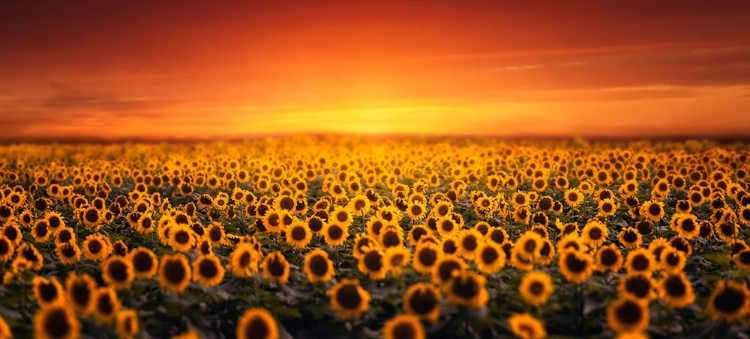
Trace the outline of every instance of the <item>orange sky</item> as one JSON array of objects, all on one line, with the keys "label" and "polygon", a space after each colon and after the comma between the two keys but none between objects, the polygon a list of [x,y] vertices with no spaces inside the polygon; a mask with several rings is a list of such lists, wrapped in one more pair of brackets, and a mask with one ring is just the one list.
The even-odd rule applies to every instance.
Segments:
[{"label": "orange sky", "polygon": [[0,2],[0,139],[77,138],[207,138],[306,132],[454,134],[557,136],[665,136],[684,135],[749,136],[750,122],[750,1],[464,1],[305,1],[235,1],[221,2],[157,0],[135,4],[131,1],[28,1]]}]

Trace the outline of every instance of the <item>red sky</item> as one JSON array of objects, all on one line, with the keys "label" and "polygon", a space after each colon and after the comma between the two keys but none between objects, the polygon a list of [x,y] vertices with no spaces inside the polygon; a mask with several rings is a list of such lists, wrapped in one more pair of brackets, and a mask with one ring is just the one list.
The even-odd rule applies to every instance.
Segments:
[{"label": "red sky", "polygon": [[687,135],[748,136],[750,127],[750,2],[746,1],[424,1],[237,1],[216,3],[204,1],[58,1],[25,0],[0,2],[0,139],[71,138],[204,138],[245,136],[256,134],[312,132],[583,136],[662,136]]}]

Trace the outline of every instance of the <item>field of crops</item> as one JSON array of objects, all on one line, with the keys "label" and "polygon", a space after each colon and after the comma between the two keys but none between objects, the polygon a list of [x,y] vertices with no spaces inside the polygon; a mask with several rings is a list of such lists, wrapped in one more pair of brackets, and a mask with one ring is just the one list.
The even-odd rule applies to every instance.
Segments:
[{"label": "field of crops", "polygon": [[375,139],[348,137],[290,137],[230,143],[61,145],[14,145],[0,146],[0,338],[344,338],[599,337],[603,338],[746,337],[750,323],[750,247],[745,243],[750,235],[750,148],[742,144],[717,144],[709,141],[604,143],[503,141],[492,139]]}]

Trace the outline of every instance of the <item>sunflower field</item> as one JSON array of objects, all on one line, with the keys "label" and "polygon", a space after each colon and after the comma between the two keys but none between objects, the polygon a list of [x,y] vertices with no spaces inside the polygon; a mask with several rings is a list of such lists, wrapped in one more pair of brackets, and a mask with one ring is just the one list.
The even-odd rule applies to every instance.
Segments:
[{"label": "sunflower field", "polygon": [[743,144],[721,144],[710,141],[661,142],[511,141],[488,138],[377,138],[296,136],[233,142],[198,143],[27,144],[0,146],[0,338],[545,338],[669,338],[747,338],[750,331],[750,193],[750,148]]}]

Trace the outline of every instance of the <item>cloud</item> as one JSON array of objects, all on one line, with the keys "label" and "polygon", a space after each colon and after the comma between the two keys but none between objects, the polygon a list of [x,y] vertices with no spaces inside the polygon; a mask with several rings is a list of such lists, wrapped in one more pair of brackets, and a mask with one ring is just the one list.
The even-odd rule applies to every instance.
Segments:
[{"label": "cloud", "polygon": [[522,71],[534,69],[541,67],[545,65],[539,64],[529,64],[531,65],[527,65],[507,66],[501,69],[503,69],[507,71]]}]

